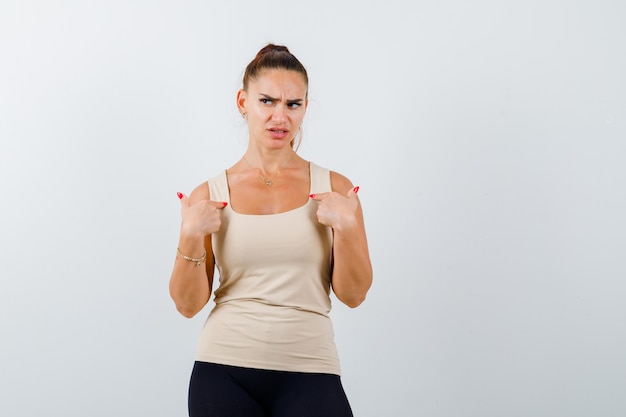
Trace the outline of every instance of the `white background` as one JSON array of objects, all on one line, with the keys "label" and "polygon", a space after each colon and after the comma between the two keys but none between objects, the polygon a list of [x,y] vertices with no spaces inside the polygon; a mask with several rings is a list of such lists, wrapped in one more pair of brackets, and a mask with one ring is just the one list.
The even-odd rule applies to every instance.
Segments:
[{"label": "white background", "polygon": [[246,131],[234,104],[245,66],[266,42],[286,44],[310,71],[310,100],[301,155],[341,173],[360,186],[376,280],[365,303],[355,311],[334,302],[333,317],[347,391],[357,417],[626,416],[626,186],[626,5],[622,0],[436,1],[427,2],[277,1],[4,1],[0,2],[0,416],[186,416],[186,389],[197,336],[209,308],[189,321],[176,312],[167,288],[177,242],[179,221],[178,191],[188,193],[198,184],[235,162],[246,147]]}]

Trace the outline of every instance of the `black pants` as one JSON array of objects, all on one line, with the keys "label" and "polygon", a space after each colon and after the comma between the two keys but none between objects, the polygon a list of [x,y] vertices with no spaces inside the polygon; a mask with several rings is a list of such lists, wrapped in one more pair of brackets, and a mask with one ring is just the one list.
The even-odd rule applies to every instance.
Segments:
[{"label": "black pants", "polygon": [[291,372],[254,369],[202,362],[195,362],[189,388],[189,417],[353,417],[352,412],[341,383],[340,377],[332,374]]}]

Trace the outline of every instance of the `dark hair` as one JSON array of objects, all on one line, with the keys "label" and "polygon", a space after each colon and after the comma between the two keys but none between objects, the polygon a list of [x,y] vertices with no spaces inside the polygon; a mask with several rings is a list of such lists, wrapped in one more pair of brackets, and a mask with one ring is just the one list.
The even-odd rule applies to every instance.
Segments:
[{"label": "dark hair", "polygon": [[306,85],[308,88],[308,78],[307,71],[299,60],[290,52],[286,46],[272,44],[268,44],[259,51],[254,59],[247,65],[243,78],[243,90],[247,90],[250,81],[255,79],[260,76],[263,71],[271,69],[282,69],[295,71],[301,74],[304,79]]}]

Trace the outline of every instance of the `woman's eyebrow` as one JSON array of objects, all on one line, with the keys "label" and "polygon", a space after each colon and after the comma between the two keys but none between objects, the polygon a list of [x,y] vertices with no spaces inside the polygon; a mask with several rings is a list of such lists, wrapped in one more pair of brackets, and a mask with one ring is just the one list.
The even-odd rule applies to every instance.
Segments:
[{"label": "woman's eyebrow", "polygon": [[[276,98],[264,93],[260,93],[260,95],[262,98],[274,101],[280,101],[280,99]],[[292,103],[301,104],[303,101],[303,99],[299,98],[295,99],[287,99],[287,103]]]},{"label": "woman's eyebrow", "polygon": [[270,96],[266,94],[262,93],[258,94],[263,98],[268,99],[274,101],[278,101],[278,99]]}]

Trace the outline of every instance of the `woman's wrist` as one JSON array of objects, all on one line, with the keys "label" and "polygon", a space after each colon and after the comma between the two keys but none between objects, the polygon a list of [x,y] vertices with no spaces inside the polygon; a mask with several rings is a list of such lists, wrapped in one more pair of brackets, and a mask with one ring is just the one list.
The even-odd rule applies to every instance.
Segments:
[{"label": "woman's wrist", "polygon": [[358,223],[356,217],[346,217],[340,222],[333,226],[333,231],[341,233],[351,233],[358,229]]},{"label": "woman's wrist", "polygon": [[198,228],[186,226],[184,223],[181,227],[180,235],[181,242],[182,240],[193,241],[199,241],[203,242],[205,234],[200,230]]},{"label": "woman's wrist", "polygon": [[181,230],[181,235],[179,241],[178,249],[183,253],[188,256],[196,258],[201,257],[204,250],[204,236],[200,234],[194,233],[186,233]]}]

